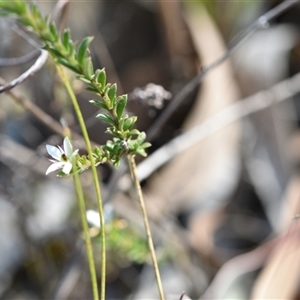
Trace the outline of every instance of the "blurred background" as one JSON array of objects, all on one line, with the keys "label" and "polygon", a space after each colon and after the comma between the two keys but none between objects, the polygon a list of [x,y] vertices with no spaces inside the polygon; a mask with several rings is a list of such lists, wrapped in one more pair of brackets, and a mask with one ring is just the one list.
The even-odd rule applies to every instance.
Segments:
[{"label": "blurred background", "polygon": [[[299,4],[295,4],[248,37],[226,60],[208,73],[199,85],[186,94],[177,109],[151,137],[149,159],[138,158],[140,173],[167,299],[179,299],[183,291],[192,299],[300,299],[299,283],[300,275],[299,208],[300,118],[300,80],[296,76],[300,69]],[[0,94],[0,299],[93,299],[79,215],[71,179],[44,175],[49,164],[45,144],[62,145],[63,132],[45,124],[46,117],[33,112],[37,106],[57,123],[63,118],[74,132],[81,134],[67,94],[55,71],[53,61],[49,59],[43,69],[11,92]],[[88,36],[95,36],[90,48],[95,67],[105,67],[109,82],[117,82],[119,94],[129,93],[128,112],[138,116],[137,129],[153,133],[153,125],[168,109],[187,83],[226,52],[231,41],[261,16],[282,1],[159,1],[35,1],[45,15],[52,14],[62,29],[70,26],[74,42]],[[99,167],[105,206],[108,246],[107,299],[159,299],[139,209],[124,162],[116,171],[110,164]],[[12,18],[0,18],[0,71],[1,83],[11,81],[31,66],[35,59],[27,60],[21,64],[7,60],[29,54],[40,45],[36,37],[22,28]],[[94,96],[85,91],[84,84],[69,73],[87,123],[91,140],[102,145],[107,139],[104,126],[96,117],[96,107],[87,102]],[[87,205],[95,256],[100,270],[99,220],[91,176],[89,170],[81,175]],[[195,134],[180,143],[192,144],[179,153],[171,142],[192,130]],[[78,137],[74,144],[83,155],[86,149]],[[158,164],[160,158],[156,153],[169,157],[166,164]],[[162,149],[169,144],[168,153]]]}]

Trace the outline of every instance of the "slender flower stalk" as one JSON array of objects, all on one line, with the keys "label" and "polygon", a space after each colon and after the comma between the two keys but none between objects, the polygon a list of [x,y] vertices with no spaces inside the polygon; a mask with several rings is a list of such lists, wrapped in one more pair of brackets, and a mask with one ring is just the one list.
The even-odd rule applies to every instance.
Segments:
[{"label": "slender flower stalk", "polygon": [[66,74],[61,66],[57,64],[57,69],[60,76],[65,86],[70,97],[76,114],[78,119],[79,123],[86,145],[89,159],[91,164],[91,168],[94,186],[95,188],[99,214],[100,218],[101,242],[101,263],[102,261],[101,270],[101,300],[105,300],[105,293],[106,271],[106,253],[105,230],[105,225],[103,207],[103,203],[101,195],[99,180],[98,175],[96,168],[94,159],[90,140],[88,134],[86,126],[81,112],[77,99]]},{"label": "slender flower stalk", "polygon": [[136,190],[144,222],[144,225],[146,233],[148,244],[150,251],[152,261],[159,292],[160,300],[165,300],[160,274],[159,270],[155,251],[151,232],[148,218],[147,214],[144,200],[140,183],[138,179],[137,172],[137,170],[135,160],[133,155],[129,154],[128,153],[127,158],[130,167],[131,173]]},{"label": "slender flower stalk", "polygon": [[78,172],[73,175],[73,179],[79,208],[80,212],[82,226],[84,233],[86,247],[87,255],[92,286],[93,295],[93,299],[95,300],[99,300],[99,296],[97,279],[95,262],[92,247],[91,237],[90,237],[88,224],[86,212],[86,208],[82,188]]}]

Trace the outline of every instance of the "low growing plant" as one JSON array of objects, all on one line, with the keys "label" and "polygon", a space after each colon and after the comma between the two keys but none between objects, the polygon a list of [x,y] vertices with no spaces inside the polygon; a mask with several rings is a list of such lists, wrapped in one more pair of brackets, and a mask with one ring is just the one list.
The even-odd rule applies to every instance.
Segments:
[{"label": "low growing plant", "polygon": [[[89,53],[89,46],[93,39],[92,37],[86,37],[77,46],[72,40],[70,30],[66,29],[62,34],[59,33],[55,24],[49,17],[43,17],[36,5],[28,3],[23,0],[0,0],[1,15],[11,15],[17,18],[20,23],[37,35],[43,44],[43,48],[49,52],[54,60],[60,77],[66,88],[75,110],[86,146],[88,155],[82,157],[72,146],[70,133],[66,132],[63,147],[47,145],[47,150],[52,159],[52,165],[47,169],[46,174],[59,170],[58,176],[73,176],[81,215],[81,220],[85,235],[86,245],[92,284],[94,299],[99,299],[94,258],[88,228],[84,198],[80,181],[79,174],[91,167],[99,211],[101,227],[102,264],[101,273],[101,299],[105,299],[105,290],[106,250],[103,206],[98,176],[96,166],[105,162],[110,162],[117,168],[120,164],[122,157],[126,156],[137,193],[143,216],[146,234],[157,281],[160,298],[164,299],[163,291],[148,219],[141,188],[137,175],[135,156],[139,155],[146,156],[145,149],[151,146],[146,140],[146,134],[134,128],[137,118],[136,116],[130,116],[126,113],[127,95],[117,95],[117,85],[107,82],[105,69],[99,69],[95,70]],[[103,110],[96,117],[108,125],[106,132],[111,135],[112,139],[107,141],[105,145],[92,148],[84,120],[73,89],[62,65],[74,72],[80,80],[86,84],[86,89],[94,95],[90,103]]]}]

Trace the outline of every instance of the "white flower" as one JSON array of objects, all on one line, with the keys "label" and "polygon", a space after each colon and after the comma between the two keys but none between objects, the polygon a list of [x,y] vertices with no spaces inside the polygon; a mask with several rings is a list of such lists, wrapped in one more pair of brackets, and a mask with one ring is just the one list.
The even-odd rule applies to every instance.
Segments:
[{"label": "white flower", "polygon": [[51,145],[46,145],[47,153],[55,159],[50,159],[50,160],[53,164],[49,166],[49,167],[46,172],[46,175],[54,171],[61,169],[63,173],[68,174],[71,172],[72,168],[72,164],[73,158],[77,155],[78,151],[78,150],[73,151],[73,148],[71,143],[68,137],[65,137],[64,140],[63,145],[63,149],[59,146],[56,147]]}]

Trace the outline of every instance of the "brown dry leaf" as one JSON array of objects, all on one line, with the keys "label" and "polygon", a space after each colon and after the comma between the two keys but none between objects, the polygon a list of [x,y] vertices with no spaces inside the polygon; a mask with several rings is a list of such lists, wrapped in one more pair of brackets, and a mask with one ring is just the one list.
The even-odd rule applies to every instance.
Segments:
[{"label": "brown dry leaf", "polygon": [[300,222],[299,218],[293,219],[299,212],[300,179],[300,178],[294,178],[291,182],[287,190],[286,201],[287,205],[285,213],[285,227],[281,234],[281,241],[278,242],[263,270],[255,283],[251,299],[294,299],[295,295],[297,294],[300,276],[300,238],[299,240]]}]

